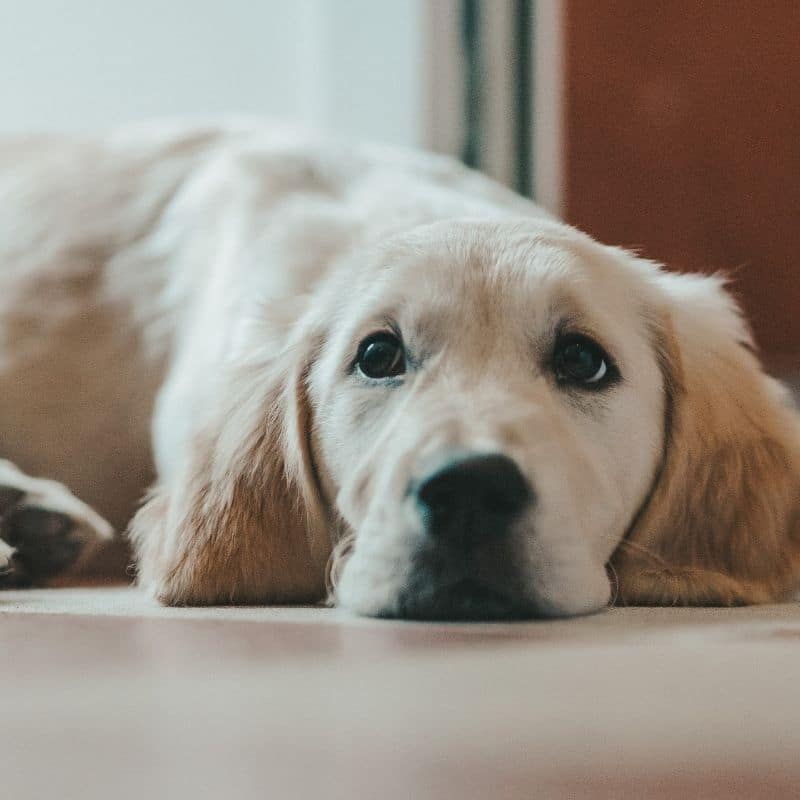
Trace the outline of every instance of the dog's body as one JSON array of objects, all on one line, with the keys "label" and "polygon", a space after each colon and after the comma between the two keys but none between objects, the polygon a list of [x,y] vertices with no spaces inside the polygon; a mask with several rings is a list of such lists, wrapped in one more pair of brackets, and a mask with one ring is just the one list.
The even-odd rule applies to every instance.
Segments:
[{"label": "dog's body", "polygon": [[[122,530],[150,482],[156,486],[132,526],[142,585],[165,603],[318,601],[325,596],[325,565],[345,550],[337,596],[359,612],[396,616],[489,616],[578,613],[602,607],[612,594],[605,568],[610,559],[622,598],[630,602],[733,603],[786,599],[795,588],[800,550],[800,425],[780,386],[760,373],[737,311],[716,280],[670,276],[624,252],[603,247],[543,214],[536,206],[446,158],[321,141],[290,131],[243,126],[202,130],[145,129],[96,141],[29,140],[0,146],[0,452],[0,484],[7,494],[3,537],[37,580],[76,567],[109,532],[92,508]],[[441,507],[424,498],[432,475],[478,454],[510,474],[478,510],[483,532],[491,500],[493,537],[434,534],[431,521]],[[399,346],[404,372],[364,376],[365,353]],[[71,520],[67,552],[49,562],[35,553],[64,539],[58,514]],[[599,360],[603,391],[575,375],[592,357]],[[17,468],[67,485],[85,506],[56,484],[32,484]],[[466,494],[486,492],[471,466]],[[466,513],[448,483],[449,510]]]}]

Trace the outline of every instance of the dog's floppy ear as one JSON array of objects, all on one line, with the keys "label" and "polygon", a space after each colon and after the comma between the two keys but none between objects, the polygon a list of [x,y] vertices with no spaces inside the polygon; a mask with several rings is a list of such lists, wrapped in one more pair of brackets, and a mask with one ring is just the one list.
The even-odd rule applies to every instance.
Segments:
[{"label": "dog's floppy ear", "polygon": [[650,493],[611,562],[618,581],[618,600],[630,604],[730,605],[779,601],[791,595],[800,569],[800,424],[784,387],[762,373],[742,316],[718,277],[661,275],[658,280],[665,302],[654,320],[655,342],[664,377],[666,397],[665,441],[661,468]]},{"label": "dog's floppy ear", "polygon": [[230,368],[219,383],[220,393],[211,415],[187,443],[188,450],[175,475],[154,489],[132,523],[131,534],[138,552],[139,583],[160,601],[171,604],[264,603],[313,602],[325,597],[325,568],[330,552],[324,506],[321,501],[310,442],[310,411],[306,383],[311,357],[306,349],[295,346],[268,363],[244,363]]}]

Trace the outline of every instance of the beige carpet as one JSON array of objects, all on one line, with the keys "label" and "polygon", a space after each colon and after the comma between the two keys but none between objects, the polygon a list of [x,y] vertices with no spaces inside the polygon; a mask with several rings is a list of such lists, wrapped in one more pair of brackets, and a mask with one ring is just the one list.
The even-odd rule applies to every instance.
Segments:
[{"label": "beige carpet", "polygon": [[171,798],[380,798],[384,800],[424,798],[775,798],[800,796],[800,605],[727,610],[623,609],[572,621],[502,625],[431,625],[360,620],[327,609],[161,609],[129,589],[7,592],[0,595],[0,684],[4,693],[0,737],[0,797],[17,798]]}]

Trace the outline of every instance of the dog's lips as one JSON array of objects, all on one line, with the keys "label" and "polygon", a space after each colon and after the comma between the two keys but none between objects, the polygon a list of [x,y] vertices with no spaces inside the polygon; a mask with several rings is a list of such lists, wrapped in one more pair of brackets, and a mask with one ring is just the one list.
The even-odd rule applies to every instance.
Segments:
[{"label": "dog's lips", "polygon": [[472,578],[463,578],[454,582],[443,584],[427,584],[418,588],[408,587],[399,597],[397,613],[387,615],[410,619],[433,621],[491,621],[529,618],[535,616],[534,611],[514,601],[500,590]]}]

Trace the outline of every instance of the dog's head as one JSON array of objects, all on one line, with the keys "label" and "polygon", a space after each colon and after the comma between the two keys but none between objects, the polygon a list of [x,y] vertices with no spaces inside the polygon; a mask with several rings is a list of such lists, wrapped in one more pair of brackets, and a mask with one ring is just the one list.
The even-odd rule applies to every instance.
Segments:
[{"label": "dog's head", "polygon": [[[269,534],[304,542],[270,557],[286,561],[285,574],[306,570],[320,591],[322,554],[333,548],[334,591],[338,603],[361,614],[427,619],[567,616],[597,610],[616,597],[626,602],[725,603],[758,601],[786,595],[797,563],[798,428],[781,388],[761,373],[736,306],[715,278],[677,276],[555,223],[458,223],[421,227],[366,250],[339,269],[295,330],[293,345],[274,363],[269,392],[247,386],[252,411],[245,422],[229,410],[219,424],[230,454],[206,456],[223,484],[247,479],[245,492],[205,483],[204,504],[217,492],[232,514],[213,517],[216,538],[243,537],[250,555]],[[282,599],[247,565],[234,569],[229,580],[249,586],[247,598]],[[256,509],[241,530],[241,503]],[[207,513],[192,522],[202,528]],[[264,394],[264,407],[251,399]]]}]

